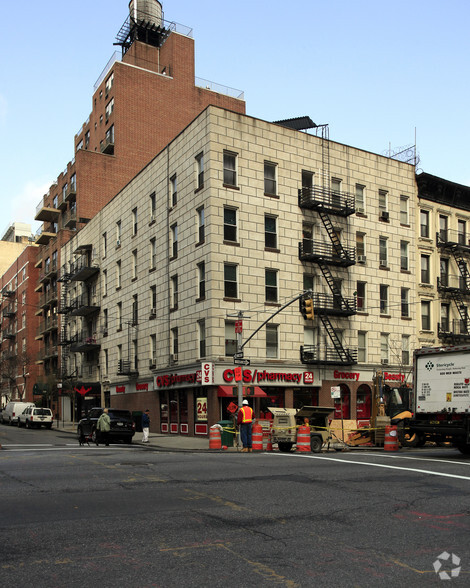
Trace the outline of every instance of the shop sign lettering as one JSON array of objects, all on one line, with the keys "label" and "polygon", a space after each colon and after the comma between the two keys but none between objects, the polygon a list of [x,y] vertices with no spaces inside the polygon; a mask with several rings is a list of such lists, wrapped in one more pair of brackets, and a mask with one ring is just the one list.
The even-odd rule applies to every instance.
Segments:
[{"label": "shop sign lettering", "polygon": [[360,372],[342,372],[338,370],[335,370],[333,375],[334,379],[351,379],[349,380],[359,381],[360,376]]},{"label": "shop sign lettering", "polygon": [[116,386],[116,393],[125,393],[126,389],[126,387],[124,386]]},{"label": "shop sign lettering", "polygon": [[193,384],[201,381],[201,372],[198,370],[197,372],[185,374],[166,374],[159,376],[155,377],[156,385],[158,388],[175,386],[181,384]]},{"label": "shop sign lettering", "polygon": [[403,374],[393,374],[386,372],[384,372],[384,380],[390,380],[403,382],[405,379],[405,375]]},{"label": "shop sign lettering", "polygon": [[[247,369],[242,371],[242,380],[245,384],[254,383],[260,384],[268,382],[282,382],[298,384],[302,383],[302,376],[304,376],[305,383],[313,382],[313,373],[309,372],[305,373],[301,372],[269,372],[265,370],[255,370]],[[235,381],[235,372],[236,368],[232,369],[226,369],[223,373],[224,382],[230,383]]]},{"label": "shop sign lettering", "polygon": [[136,386],[136,391],[148,391],[148,383],[137,383]]},{"label": "shop sign lettering", "polygon": [[197,413],[197,420],[200,421],[207,421],[207,397],[199,397],[196,399]]}]

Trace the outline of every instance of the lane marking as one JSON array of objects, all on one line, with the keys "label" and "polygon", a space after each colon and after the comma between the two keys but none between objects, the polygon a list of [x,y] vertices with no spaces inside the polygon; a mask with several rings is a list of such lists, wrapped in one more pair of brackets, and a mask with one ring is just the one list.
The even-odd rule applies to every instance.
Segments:
[{"label": "lane marking", "polygon": [[422,461],[441,462],[441,463],[462,465],[470,466],[470,461],[457,461],[434,458],[415,457],[411,456],[391,455],[385,453],[381,456],[388,457],[398,459],[404,459]]},{"label": "lane marking", "polygon": [[[41,451],[45,452],[52,451],[65,451],[69,450],[82,451],[89,449],[95,451],[99,449],[106,449],[104,447],[81,447],[76,445],[72,445],[60,447],[52,447],[54,446],[38,448],[23,447],[15,446],[15,448],[8,450],[8,453],[19,452],[37,452]],[[144,448],[136,447],[119,447],[117,446],[112,448],[121,451],[126,451],[141,450]],[[12,447],[12,446],[3,445],[2,447],[5,448]],[[106,450],[110,450],[109,446]]]},{"label": "lane marking", "polygon": [[376,467],[379,467],[387,469],[401,470],[405,471],[444,477],[466,480],[470,481],[470,477],[460,475],[443,473],[420,469],[395,466],[384,464],[380,464],[342,459],[307,455],[289,454],[284,454],[268,453],[271,455],[275,455],[281,457],[297,457],[310,459],[334,461],[345,464],[353,464]]}]

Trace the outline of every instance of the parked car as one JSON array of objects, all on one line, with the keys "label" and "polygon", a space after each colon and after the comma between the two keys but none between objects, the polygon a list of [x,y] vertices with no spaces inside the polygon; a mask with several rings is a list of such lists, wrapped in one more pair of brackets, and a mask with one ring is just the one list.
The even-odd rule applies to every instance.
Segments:
[{"label": "parked car", "polygon": [[51,429],[53,424],[53,415],[51,409],[47,408],[40,408],[33,406],[29,406],[18,416],[18,427],[24,426],[27,428],[40,428],[44,425],[46,428]]},{"label": "parked car", "polygon": [[24,410],[30,406],[35,406],[35,404],[30,402],[18,402],[12,401],[8,402],[2,412],[2,422],[10,424],[17,424],[19,416]]},{"label": "parked car", "polygon": [[[109,439],[111,442],[120,440],[130,444],[135,433],[135,425],[130,411],[122,409],[109,408],[108,411],[111,423],[111,428],[109,434]],[[87,437],[94,442],[99,441],[99,432],[96,431],[96,425],[99,418],[103,412],[104,408],[92,408],[87,415],[80,420],[77,429],[78,441],[83,442]]]}]

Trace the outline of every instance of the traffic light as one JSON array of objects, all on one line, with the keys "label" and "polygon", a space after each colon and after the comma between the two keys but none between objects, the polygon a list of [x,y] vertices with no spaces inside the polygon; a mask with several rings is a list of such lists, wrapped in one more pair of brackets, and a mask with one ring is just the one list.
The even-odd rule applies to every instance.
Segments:
[{"label": "traffic light", "polygon": [[301,298],[300,301],[300,311],[304,319],[314,319],[314,314],[313,299],[311,298]]}]

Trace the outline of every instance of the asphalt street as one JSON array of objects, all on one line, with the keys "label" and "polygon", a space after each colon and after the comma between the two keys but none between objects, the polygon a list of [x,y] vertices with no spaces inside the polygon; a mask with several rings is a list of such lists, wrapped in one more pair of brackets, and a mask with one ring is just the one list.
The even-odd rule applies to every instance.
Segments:
[{"label": "asphalt street", "polygon": [[88,585],[141,587],[212,586],[310,586],[341,587],[412,586],[468,585],[470,581],[470,460],[451,449],[434,448],[389,454],[373,452],[333,452],[307,455],[274,453],[252,454],[200,451],[163,451],[141,446],[79,447],[61,431],[8,431],[8,439],[0,426],[0,490],[2,501],[0,524],[0,577],[3,586],[31,584],[40,587],[80,587]]}]

